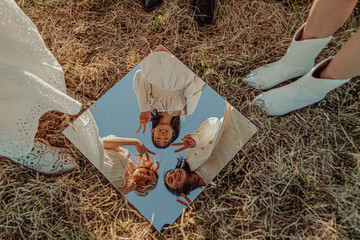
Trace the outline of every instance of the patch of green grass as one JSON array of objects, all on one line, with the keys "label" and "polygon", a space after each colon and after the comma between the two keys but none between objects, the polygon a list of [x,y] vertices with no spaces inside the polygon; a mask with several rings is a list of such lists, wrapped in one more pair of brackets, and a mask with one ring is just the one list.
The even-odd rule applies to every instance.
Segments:
[{"label": "patch of green grass", "polygon": [[233,78],[228,78],[226,79],[221,83],[226,84],[231,84],[235,82],[237,83],[238,81],[243,79],[243,77],[235,77]]},{"label": "patch of green grass", "polygon": [[120,222],[122,223],[116,226],[121,230],[125,227],[122,226],[129,225],[146,225],[149,223],[147,222],[132,222],[127,221],[123,222]]},{"label": "patch of green grass", "polygon": [[161,15],[156,15],[155,18],[155,22],[154,31],[159,33],[163,31],[164,29],[164,25],[165,25],[163,21],[163,16]]},{"label": "patch of green grass", "polygon": [[217,5],[219,6],[218,14],[217,12],[216,18],[219,20],[223,19],[227,14],[229,10],[233,4],[233,0],[225,0],[225,2],[221,4]]},{"label": "patch of green grass", "polygon": [[52,7],[51,3],[48,2],[43,0],[33,0],[35,5],[39,7],[39,9],[47,10],[45,9]]},{"label": "patch of green grass", "polygon": [[65,76],[70,79],[71,79],[76,82],[79,82],[80,78],[79,74],[76,71],[74,67],[70,64],[71,60],[71,57],[67,62],[66,67],[64,71]]},{"label": "patch of green grass", "polygon": [[[301,15],[299,9],[299,4],[298,0],[279,0],[277,1],[281,2],[286,5],[295,12],[297,21],[299,22],[297,23],[301,23],[304,21],[301,19]],[[311,2],[307,3],[310,4],[310,3]]]},{"label": "patch of green grass", "polygon": [[205,73],[207,64],[202,50],[203,49],[199,49],[200,55],[200,62],[196,62],[195,64],[200,67],[203,72]]},{"label": "patch of green grass", "polygon": [[111,40],[117,45],[121,47],[119,48],[123,48],[125,46],[121,44],[114,39]]},{"label": "patch of green grass", "polygon": [[24,9],[25,0],[20,0],[16,3],[23,9]]},{"label": "patch of green grass", "polygon": [[350,238],[347,231],[344,229],[340,227],[338,227],[338,232],[342,235],[344,240],[350,240]]},{"label": "patch of green grass", "polygon": [[2,203],[0,203],[0,213],[3,215],[7,215],[7,212],[4,208]]}]

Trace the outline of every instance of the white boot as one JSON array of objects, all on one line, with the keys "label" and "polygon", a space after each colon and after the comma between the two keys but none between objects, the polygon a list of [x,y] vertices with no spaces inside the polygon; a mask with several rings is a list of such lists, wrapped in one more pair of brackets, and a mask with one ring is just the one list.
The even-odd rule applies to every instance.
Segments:
[{"label": "white boot", "polygon": [[278,116],[286,114],[290,112],[307,106],[322,100],[326,95],[330,91],[349,81],[351,79],[323,79],[315,77],[320,75],[321,71],[328,65],[332,58],[325,60],[318,64],[304,76],[296,81],[288,85],[265,92],[259,95],[254,99],[254,103],[266,111],[269,115]]},{"label": "white boot", "polygon": [[74,170],[75,166],[72,160],[68,157],[66,153],[59,148],[49,146],[38,141],[34,141],[34,147],[31,152],[27,155],[23,156],[19,158],[12,158],[13,161],[20,164],[48,175],[57,174]]},{"label": "white boot", "polygon": [[279,61],[271,63],[253,70],[243,81],[260,90],[267,89],[275,86],[282,82],[293,78],[302,76],[308,72],[314,65],[314,61],[323,48],[328,44],[332,37],[304,40],[299,41],[295,40],[302,35],[303,29],[306,23],[304,23],[295,34],[292,40],[292,42],[286,53]]}]

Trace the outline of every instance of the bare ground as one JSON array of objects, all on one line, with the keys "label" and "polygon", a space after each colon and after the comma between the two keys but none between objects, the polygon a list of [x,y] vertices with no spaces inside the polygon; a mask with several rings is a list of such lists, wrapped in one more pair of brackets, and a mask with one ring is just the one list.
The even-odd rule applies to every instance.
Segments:
[{"label": "bare ground", "polygon": [[[269,117],[250,102],[259,93],[240,81],[249,71],[264,64],[278,59],[284,54],[294,32],[306,19],[312,1],[300,0],[279,1],[263,0],[236,1],[220,0],[216,2],[216,24],[209,27],[199,28],[193,20],[193,13],[188,0],[166,1],[161,8],[151,13],[143,13],[139,0],[19,0],[19,4],[39,29],[46,44],[66,72],[66,84],[71,95],[88,106],[102,95],[135,66],[157,45],[162,44],[194,71],[259,127],[259,131],[181,217],[161,236],[106,180],[76,149],[60,132],[75,118],[56,112],[49,112],[41,118],[37,137],[55,146],[70,148],[72,155],[79,165],[78,170],[61,176],[49,178],[0,157],[0,239],[278,239],[360,239],[360,128],[359,77],[332,92],[321,102],[282,117]],[[344,27],[335,33],[334,38],[320,55],[318,61],[335,54],[358,27],[360,6],[359,5]]]}]

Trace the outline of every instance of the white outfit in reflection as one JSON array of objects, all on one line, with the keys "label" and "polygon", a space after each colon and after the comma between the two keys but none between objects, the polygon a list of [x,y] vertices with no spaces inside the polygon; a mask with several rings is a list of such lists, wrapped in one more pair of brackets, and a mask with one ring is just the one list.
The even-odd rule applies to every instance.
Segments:
[{"label": "white outfit in reflection", "polygon": [[136,94],[138,100],[138,104],[141,112],[151,111],[151,110],[155,109],[159,112],[167,112],[170,114],[174,111],[183,109],[187,105],[187,115],[191,115],[195,110],[203,90],[205,83],[180,61],[176,57],[169,53],[164,51],[150,53],[140,64],[140,69],[135,74],[133,80],[133,88]]},{"label": "white outfit in reflection", "polygon": [[[125,148],[119,147],[120,152],[115,151],[106,149],[104,149],[103,159],[100,160],[100,164],[99,169],[102,174],[114,185],[119,188],[125,187],[126,184],[125,173],[129,166],[129,161],[131,161],[129,157],[129,150]],[[103,140],[110,140],[117,137],[113,135],[108,136],[103,138],[99,141],[103,144]]]},{"label": "white outfit in reflection", "polygon": [[28,154],[34,146],[34,138],[38,129],[39,119],[43,114],[51,110],[57,110],[64,113],[75,114],[80,111],[81,104],[68,96],[67,96],[63,73],[61,67],[49,50],[46,47],[40,35],[32,21],[23,13],[14,0],[0,0],[0,102],[1,106],[0,123],[0,155],[12,158],[17,158]]},{"label": "white outfit in reflection", "polygon": [[192,134],[192,138],[196,141],[196,146],[193,148],[186,149],[186,157],[191,171],[194,171],[208,183],[215,177],[245,144],[255,133],[257,130],[255,126],[238,111],[226,102],[224,116],[220,121],[216,118],[210,118],[201,124],[197,130]]},{"label": "white outfit in reflection", "polygon": [[215,139],[222,125],[223,117],[220,121],[217,117],[211,117],[205,121],[191,134],[191,138],[196,142],[196,146],[192,148],[188,148],[186,151],[187,164],[188,163],[191,170],[193,171],[203,164],[210,156],[215,145]]},{"label": "white outfit in reflection", "polygon": [[73,122],[76,130],[75,130],[70,126],[63,131],[64,134],[80,151],[110,182],[118,188],[123,188],[126,184],[125,173],[129,166],[129,150],[119,147],[123,151],[119,152],[111,150],[104,149],[103,141],[104,139],[109,140],[116,137],[112,135],[100,139],[97,125],[89,109]]}]

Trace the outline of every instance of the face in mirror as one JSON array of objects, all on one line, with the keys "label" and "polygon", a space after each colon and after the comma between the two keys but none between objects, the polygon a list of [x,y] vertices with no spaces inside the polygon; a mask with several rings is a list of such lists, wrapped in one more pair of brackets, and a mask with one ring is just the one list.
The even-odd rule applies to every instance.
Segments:
[{"label": "face in mirror", "polygon": [[154,171],[151,170],[146,168],[139,168],[135,170],[133,174],[133,178],[137,186],[141,188],[156,184],[158,178]]},{"label": "face in mirror", "polygon": [[163,149],[169,147],[171,143],[173,143],[178,137],[180,133],[181,126],[180,121],[180,117],[181,116],[177,115],[174,116],[167,113],[159,113],[155,111],[151,113],[151,123],[152,127],[151,134],[152,141],[155,147]]},{"label": "face in mirror", "polygon": [[166,172],[164,176],[164,181],[166,189],[171,193],[177,196],[181,196],[182,193],[186,195],[191,194],[189,193],[198,188],[206,185],[205,181],[204,181],[200,175],[195,172],[191,171],[185,157],[177,157],[177,163],[174,169],[171,169]]},{"label": "face in mirror", "polygon": [[169,188],[182,191],[187,181],[188,176],[186,171],[185,170],[181,168],[176,168],[178,169],[173,169],[167,172],[164,177],[165,183]]},{"label": "face in mirror", "polygon": [[163,123],[165,124],[158,124],[158,126],[157,127],[152,129],[153,138],[155,146],[162,147],[162,148],[168,146],[171,142],[172,139],[175,134],[175,132],[171,125],[169,124]]}]

